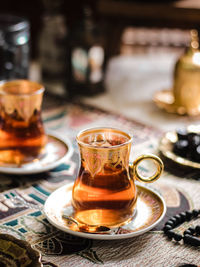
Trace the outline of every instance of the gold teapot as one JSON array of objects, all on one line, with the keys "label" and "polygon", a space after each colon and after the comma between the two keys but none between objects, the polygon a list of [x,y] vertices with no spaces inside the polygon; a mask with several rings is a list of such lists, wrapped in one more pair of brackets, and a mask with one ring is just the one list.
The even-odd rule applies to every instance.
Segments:
[{"label": "gold teapot", "polygon": [[175,66],[174,73],[174,83],[173,88],[174,102],[173,104],[178,113],[181,114],[195,115],[199,114],[200,110],[200,56],[199,43],[198,32],[195,30],[191,30],[191,42],[189,47],[186,51],[178,60]]}]

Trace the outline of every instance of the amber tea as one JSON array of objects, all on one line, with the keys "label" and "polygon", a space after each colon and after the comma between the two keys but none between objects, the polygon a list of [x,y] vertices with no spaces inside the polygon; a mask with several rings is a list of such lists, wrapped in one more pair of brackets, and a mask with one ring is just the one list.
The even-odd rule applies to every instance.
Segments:
[{"label": "amber tea", "polygon": [[0,86],[0,163],[23,164],[21,163],[29,162],[41,156],[46,142],[46,138],[43,125],[41,118],[41,107],[44,88],[39,84],[34,82],[23,80],[17,80],[15,81],[5,83]]},{"label": "amber tea", "polygon": [[[77,141],[80,149],[81,161],[79,173],[73,188],[72,198],[72,202],[75,212],[75,219],[81,223],[91,226],[103,226],[114,227],[122,225],[129,221],[132,217],[136,207],[137,195],[136,187],[134,181],[135,178],[148,182],[159,178],[163,166],[161,161],[158,157],[151,155],[141,156],[134,162],[133,167],[129,167],[129,156],[131,147],[132,137],[126,133],[116,129],[108,128],[95,128],[81,132],[77,137]],[[139,162],[144,159],[151,159],[156,161],[158,165],[158,171],[151,177],[145,178],[140,176],[136,170]],[[130,174],[130,168],[133,168],[134,178]]]},{"label": "amber tea", "polygon": [[92,178],[90,174],[82,165],[81,169],[80,174],[76,182],[75,188],[73,192],[73,204],[77,211],[75,216],[76,220],[80,221],[92,226],[100,225],[105,226],[113,226],[120,225],[131,218],[134,208],[136,200],[136,189],[134,185],[133,181],[128,181],[127,174],[126,170],[122,171],[115,169],[110,170],[106,170],[106,165],[104,170],[93,177]]}]

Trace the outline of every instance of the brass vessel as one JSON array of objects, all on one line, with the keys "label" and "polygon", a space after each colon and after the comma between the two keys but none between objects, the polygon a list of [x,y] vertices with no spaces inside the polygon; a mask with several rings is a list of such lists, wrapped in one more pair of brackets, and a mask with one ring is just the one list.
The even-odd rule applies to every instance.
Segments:
[{"label": "brass vessel", "polygon": [[172,89],[157,91],[154,96],[153,100],[159,108],[163,109],[170,113],[175,113],[180,115],[184,115],[195,116],[200,114],[200,54],[198,32],[195,30],[191,30],[191,41],[189,46],[186,51],[178,60],[175,65],[173,79],[174,77],[173,87]]},{"label": "brass vessel", "polygon": [[200,54],[199,45],[198,32],[195,30],[191,30],[191,42],[189,47],[184,54],[180,57],[175,66],[174,73],[174,83],[173,88],[174,100],[174,104],[179,114],[184,114],[195,115],[200,112]]}]

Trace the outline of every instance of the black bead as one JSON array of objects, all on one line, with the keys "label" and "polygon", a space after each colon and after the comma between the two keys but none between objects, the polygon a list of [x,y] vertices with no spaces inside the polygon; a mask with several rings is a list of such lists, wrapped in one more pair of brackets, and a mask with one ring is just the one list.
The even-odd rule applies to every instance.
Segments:
[{"label": "black bead", "polygon": [[179,140],[187,140],[187,136],[188,132],[187,129],[183,128],[184,129],[178,129],[176,132],[177,136]]},{"label": "black bead", "polygon": [[198,216],[199,212],[198,210],[194,209],[192,212],[193,216],[196,217]]},{"label": "black bead", "polygon": [[189,243],[187,243],[193,246],[200,246],[200,239],[196,237],[192,236],[191,235],[189,240],[188,238]]},{"label": "black bead", "polygon": [[173,222],[173,228],[179,224],[178,220],[174,217],[172,217],[167,221],[169,222]]},{"label": "black bead", "polygon": [[184,212],[182,212],[178,215],[180,215],[182,220],[185,221],[186,219],[186,213]]},{"label": "black bead", "polygon": [[200,226],[198,224],[195,229],[196,233],[199,234],[200,234]]},{"label": "black bead", "polygon": [[182,223],[182,219],[180,215],[175,215],[174,218],[176,219],[177,223],[178,224]]},{"label": "black bead", "polygon": [[174,222],[173,222],[169,220],[170,221],[167,221],[165,225],[167,226],[168,225],[172,227],[173,229],[174,225]]},{"label": "black bead", "polygon": [[166,234],[169,238],[173,238],[175,235],[176,234],[172,231],[174,230],[169,230]]},{"label": "black bead", "polygon": [[185,235],[183,238],[184,243],[186,244],[190,244],[191,239],[191,235]]},{"label": "black bead", "polygon": [[194,148],[193,155],[193,160],[197,162],[200,162],[200,145],[198,145],[198,146]]},{"label": "black bead", "polygon": [[168,222],[171,221],[174,223],[178,222],[177,221],[176,218],[172,217],[168,220]]},{"label": "black bead", "polygon": [[188,149],[189,142],[186,140],[179,140],[175,142],[173,148],[173,152],[176,154],[181,156],[182,157],[186,157]]},{"label": "black bead", "polygon": [[200,145],[200,135],[196,134],[197,135],[194,135],[190,143],[191,147],[198,147],[196,146]]},{"label": "black bead", "polygon": [[188,142],[191,144],[192,142],[193,144],[193,138],[194,140],[195,136],[197,136],[197,134],[193,132],[189,132],[187,135]]},{"label": "black bead", "polygon": [[184,212],[186,213],[186,220],[189,221],[192,217],[192,213],[193,212],[189,211]]},{"label": "black bead", "polygon": [[175,233],[174,235],[174,239],[177,241],[179,241],[183,238],[182,235]]},{"label": "black bead", "polygon": [[193,227],[189,227],[188,230],[192,233],[190,234],[194,234],[195,233],[195,229]]},{"label": "black bead", "polygon": [[191,231],[187,229],[188,230],[185,230],[183,234],[186,235],[192,235]]},{"label": "black bead", "polygon": [[200,239],[197,237],[193,237],[193,242],[194,246],[200,246]]},{"label": "black bead", "polygon": [[170,225],[166,225],[163,229],[164,233],[166,233],[170,230],[172,230],[172,227]]}]

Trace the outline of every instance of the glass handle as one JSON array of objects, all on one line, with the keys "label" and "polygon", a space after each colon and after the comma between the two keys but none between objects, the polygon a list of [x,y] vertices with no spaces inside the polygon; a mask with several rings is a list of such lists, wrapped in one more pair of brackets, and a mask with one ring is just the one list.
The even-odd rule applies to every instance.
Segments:
[{"label": "glass handle", "polygon": [[[148,154],[150,155],[142,155],[137,158],[133,163],[132,170],[134,180],[135,178],[140,181],[145,182],[147,183],[156,181],[161,175],[163,171],[164,167],[164,165],[161,159],[158,157],[154,155]],[[138,166],[142,160],[152,160],[156,163],[157,169],[155,173],[152,176],[146,177],[141,176],[138,171]]]}]

